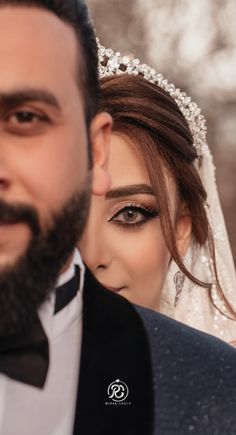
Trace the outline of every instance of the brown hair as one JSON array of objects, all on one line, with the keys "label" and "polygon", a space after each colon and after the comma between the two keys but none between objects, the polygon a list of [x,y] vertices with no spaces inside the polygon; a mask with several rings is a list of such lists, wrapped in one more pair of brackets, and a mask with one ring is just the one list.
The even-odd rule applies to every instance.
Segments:
[{"label": "brown hair", "polygon": [[177,211],[176,224],[183,211],[183,205],[190,215],[192,223],[192,236],[194,241],[201,246],[207,243],[209,248],[209,254],[212,260],[216,283],[218,291],[232,314],[233,310],[224,295],[219,282],[215,260],[214,243],[205,208],[205,204],[207,196],[199,175],[194,163],[197,158],[197,154],[193,144],[193,138],[186,120],[172,97],[160,87],[149,82],[142,77],[124,74],[122,75],[109,77],[101,79],[102,99],[102,110],[108,111],[113,118],[113,132],[126,136],[137,146],[145,163],[153,190],[160,208],[160,222],[164,238],[170,253],[182,272],[194,283],[209,289],[211,301],[214,305],[211,293],[212,283],[207,283],[192,275],[184,264],[178,251],[175,235],[175,226],[172,222],[165,173],[167,169],[172,176],[176,186],[177,195],[180,205]]}]

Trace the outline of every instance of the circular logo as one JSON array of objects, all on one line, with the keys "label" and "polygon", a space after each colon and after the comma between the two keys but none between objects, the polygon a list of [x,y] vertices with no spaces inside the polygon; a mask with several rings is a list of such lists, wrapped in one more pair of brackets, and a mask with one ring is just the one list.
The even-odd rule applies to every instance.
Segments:
[{"label": "circular logo", "polygon": [[107,392],[110,399],[115,402],[121,402],[125,400],[128,396],[129,392],[128,386],[123,382],[118,379],[114,381],[108,386],[108,388]]}]

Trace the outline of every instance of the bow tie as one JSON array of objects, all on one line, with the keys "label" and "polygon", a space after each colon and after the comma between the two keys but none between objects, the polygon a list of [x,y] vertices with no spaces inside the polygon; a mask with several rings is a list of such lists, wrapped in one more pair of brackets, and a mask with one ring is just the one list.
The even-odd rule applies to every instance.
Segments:
[{"label": "bow tie", "polygon": [[[49,363],[49,347],[48,340],[38,316],[36,316],[32,325],[29,329],[1,340],[0,343],[0,372],[15,380],[40,388],[42,388],[46,379]],[[74,298],[79,288],[80,274],[78,267],[75,267],[75,273],[71,280],[56,289],[56,298],[54,315],[62,309]]]}]

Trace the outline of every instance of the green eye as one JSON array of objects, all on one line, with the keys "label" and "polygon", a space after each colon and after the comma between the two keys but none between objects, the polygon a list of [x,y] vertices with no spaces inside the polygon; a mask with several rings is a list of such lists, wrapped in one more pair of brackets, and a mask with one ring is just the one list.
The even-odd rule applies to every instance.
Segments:
[{"label": "green eye", "polygon": [[155,209],[149,209],[139,206],[125,206],[116,213],[109,221],[117,224],[122,226],[131,227],[141,225],[154,218],[158,216],[159,212]]}]

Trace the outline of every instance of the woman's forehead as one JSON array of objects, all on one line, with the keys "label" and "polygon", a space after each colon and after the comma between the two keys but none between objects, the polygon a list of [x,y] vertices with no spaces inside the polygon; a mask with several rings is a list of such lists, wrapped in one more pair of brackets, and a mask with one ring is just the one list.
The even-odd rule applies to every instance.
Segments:
[{"label": "woman's forehead", "polygon": [[[137,144],[129,137],[123,134],[115,134],[113,133],[111,137],[109,164],[108,169],[111,175],[112,181],[112,188],[115,187],[137,184],[146,184],[153,187],[149,177],[147,164]],[[163,165],[163,175],[164,175],[168,199],[171,209],[175,209],[177,201],[177,193],[176,184],[169,169]],[[158,169],[155,174],[158,178]],[[155,161],[152,162],[155,166]]]}]

